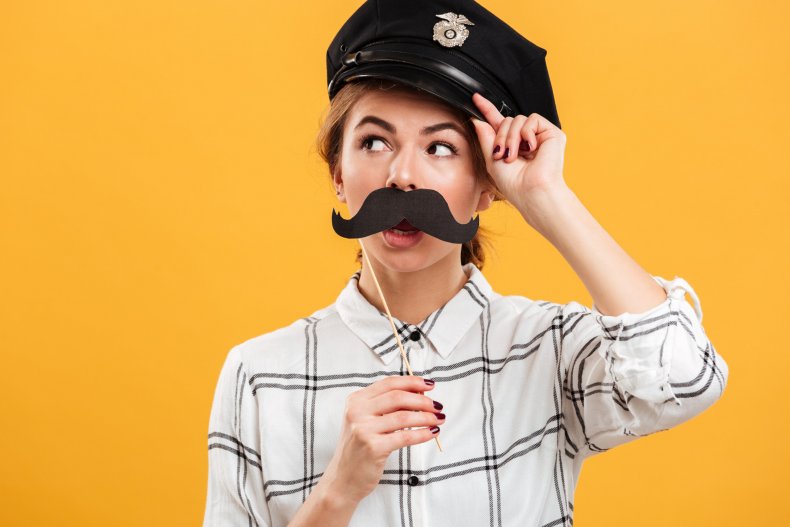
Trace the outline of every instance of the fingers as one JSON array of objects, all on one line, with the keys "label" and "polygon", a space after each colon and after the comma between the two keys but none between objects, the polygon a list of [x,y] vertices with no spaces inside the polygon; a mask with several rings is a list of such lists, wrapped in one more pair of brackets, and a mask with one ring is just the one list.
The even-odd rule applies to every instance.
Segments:
[{"label": "fingers", "polygon": [[538,145],[538,133],[546,130],[539,114],[533,112],[529,117],[520,114],[515,117],[505,117],[494,139],[493,147],[496,152],[492,154],[493,160],[503,160],[507,162],[513,161],[519,156],[535,151]]},{"label": "fingers", "polygon": [[478,134],[481,138],[481,145],[492,154],[492,159],[510,162],[514,160],[520,155],[524,155],[535,152],[542,141],[554,135],[564,136],[561,130],[552,123],[542,116],[534,112],[527,116],[520,114],[514,117],[504,117],[493,103],[476,91],[472,97],[474,103],[496,133],[494,141],[490,143],[489,131],[477,126]]},{"label": "fingers", "polygon": [[401,410],[377,417],[370,422],[369,425],[374,433],[390,433],[407,428],[418,427],[429,427],[441,425],[445,422],[445,416],[441,413],[425,412],[423,411],[417,412],[405,410]]},{"label": "fingers", "polygon": [[473,94],[473,101],[485,118],[485,119],[495,130],[499,129],[501,122],[505,119],[494,104],[477,92]]},{"label": "fingers", "polygon": [[401,390],[420,393],[433,389],[434,385],[426,383],[424,377],[410,375],[404,376],[392,375],[375,382],[359,391],[367,398],[373,398],[392,390]]},{"label": "fingers", "polygon": [[401,430],[390,434],[386,434],[379,436],[385,448],[390,452],[407,446],[419,444],[433,439],[440,431],[440,426],[434,426],[412,430]]},{"label": "fingers", "polygon": [[409,410],[429,412],[436,412],[444,408],[442,404],[424,395],[400,390],[392,390],[367,401],[367,407],[372,415],[382,415],[401,410]]},{"label": "fingers", "polygon": [[[508,161],[515,159],[520,153],[524,154],[528,152],[533,151],[536,146],[537,141],[532,123],[537,119],[537,114],[533,114],[525,118],[522,126],[513,126],[508,133],[507,142],[509,149],[510,156],[508,157]],[[517,119],[525,116],[519,115]]]},{"label": "fingers", "polygon": [[[372,433],[379,446],[390,450],[431,440],[439,430],[438,425],[444,423],[443,405],[426,396],[421,393],[433,389],[436,385],[426,383],[424,377],[391,375],[362,389],[351,393],[347,398],[345,418],[347,426],[356,433],[370,438]],[[425,427],[414,430],[408,430],[413,427]]]},{"label": "fingers", "polygon": [[506,117],[498,130],[493,144],[494,148],[492,154],[493,159],[498,160],[509,156],[511,148],[509,146],[507,142],[508,135],[511,129],[516,129],[521,127],[526,119],[523,115],[519,115],[514,118],[512,117]]}]

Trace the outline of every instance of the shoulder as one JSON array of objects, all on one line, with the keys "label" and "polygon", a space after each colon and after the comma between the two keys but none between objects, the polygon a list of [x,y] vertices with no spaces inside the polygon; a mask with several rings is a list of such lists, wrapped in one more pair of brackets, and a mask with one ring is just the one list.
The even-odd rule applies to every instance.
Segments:
[{"label": "shoulder", "polygon": [[323,331],[342,323],[334,303],[318,309],[307,316],[299,318],[282,327],[254,336],[235,345],[231,351],[242,362],[254,369],[259,369],[264,365],[269,366],[280,365],[303,359],[303,354],[294,353],[298,350],[304,350],[305,344],[311,340],[311,334],[317,331]]},{"label": "shoulder", "polygon": [[521,295],[504,295],[496,293],[491,300],[492,317],[497,318],[507,318],[521,321],[550,319],[554,316],[563,314],[567,305],[543,299],[533,299],[529,297]]},{"label": "shoulder", "polygon": [[498,321],[504,326],[518,329],[513,338],[523,338],[525,334],[542,334],[547,331],[558,330],[563,340],[571,333],[575,336],[588,334],[594,326],[594,317],[591,309],[576,301],[571,301],[564,303],[542,299],[534,299],[521,295],[496,295],[491,301],[491,317],[494,322]]}]

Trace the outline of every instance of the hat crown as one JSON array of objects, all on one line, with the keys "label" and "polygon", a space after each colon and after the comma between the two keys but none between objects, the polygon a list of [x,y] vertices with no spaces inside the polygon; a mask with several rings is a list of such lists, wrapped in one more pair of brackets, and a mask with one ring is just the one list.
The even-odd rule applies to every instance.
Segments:
[{"label": "hat crown", "polygon": [[[349,53],[371,48],[384,49],[387,43],[407,42],[424,44],[424,51],[412,59],[405,57],[393,66],[392,71],[401,71],[406,64],[425,69],[427,74],[419,81],[425,85],[437,82],[447,82],[450,90],[471,92],[477,86],[485,97],[500,97],[501,101],[492,100],[498,107],[509,108],[516,113],[539,113],[559,126],[552,94],[545,65],[546,50],[530,41],[477,2],[470,0],[366,0],[346,21],[331,42],[326,53],[328,85],[331,99],[346,80],[355,78],[351,70],[358,65],[343,64]],[[385,64],[382,58],[377,69],[369,65],[364,76],[386,76]],[[445,64],[476,80],[479,84],[464,82],[462,74],[457,77],[448,74]],[[437,81],[431,73],[441,72],[443,78]],[[419,61],[422,55],[431,57],[431,62]],[[480,113],[475,108],[464,108],[473,113]],[[370,73],[375,69],[379,74]]]}]

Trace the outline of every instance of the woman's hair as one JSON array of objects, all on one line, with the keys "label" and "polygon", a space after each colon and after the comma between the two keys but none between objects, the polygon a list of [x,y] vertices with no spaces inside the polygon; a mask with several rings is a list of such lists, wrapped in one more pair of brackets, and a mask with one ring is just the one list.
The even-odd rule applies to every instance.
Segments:
[{"label": "woman's hair", "polygon": [[[486,164],[473,123],[468,115],[429,93],[402,83],[375,78],[364,78],[345,84],[333,99],[317,135],[316,145],[319,155],[328,165],[330,177],[339,169],[343,140],[343,133],[346,119],[356,101],[366,93],[376,89],[383,90],[399,89],[422,93],[435,99],[437,104],[441,104],[458,117],[463,127],[473,155],[473,165],[476,176],[484,186],[493,192],[495,201],[504,200],[504,196],[496,186],[493,179],[487,171]],[[471,262],[478,268],[482,270],[485,260],[484,246],[490,247],[489,231],[480,225],[473,239],[463,244],[461,254],[461,265]],[[355,260],[361,264],[362,252],[359,248]]]}]

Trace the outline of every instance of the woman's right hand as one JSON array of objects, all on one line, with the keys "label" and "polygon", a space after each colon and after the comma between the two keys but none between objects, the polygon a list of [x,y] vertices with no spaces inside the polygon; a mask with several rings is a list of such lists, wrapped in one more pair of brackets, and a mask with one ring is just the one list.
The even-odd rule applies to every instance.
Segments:
[{"label": "woman's right hand", "polygon": [[[422,443],[433,439],[439,432],[438,424],[444,424],[444,414],[439,413],[443,405],[420,393],[434,388],[434,384],[427,384],[422,376],[387,376],[347,396],[342,430],[339,443],[322,479],[327,478],[343,499],[357,503],[374,490],[381,479],[386,461],[391,452],[406,446]],[[403,430],[410,427],[426,427],[416,430]]]}]

